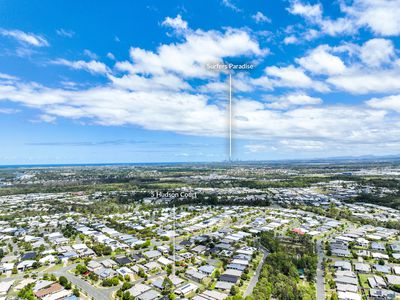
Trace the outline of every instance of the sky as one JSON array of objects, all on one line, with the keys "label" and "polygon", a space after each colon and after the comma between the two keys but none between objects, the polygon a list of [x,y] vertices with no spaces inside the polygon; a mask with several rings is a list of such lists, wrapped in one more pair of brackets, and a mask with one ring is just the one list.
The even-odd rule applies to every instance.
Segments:
[{"label": "sky", "polygon": [[340,0],[314,1],[292,0],[274,1],[268,0],[108,1],[0,0],[0,165],[27,164],[182,162],[226,161],[229,157],[229,97],[228,70],[212,71],[205,66],[218,63],[253,64],[254,70],[232,71],[232,160],[272,160],[400,154],[400,13],[400,0]]}]

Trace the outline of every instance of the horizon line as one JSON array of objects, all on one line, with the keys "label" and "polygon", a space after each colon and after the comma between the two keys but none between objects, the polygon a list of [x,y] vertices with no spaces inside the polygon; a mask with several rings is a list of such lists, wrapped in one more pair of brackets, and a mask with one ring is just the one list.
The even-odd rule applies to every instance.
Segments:
[{"label": "horizon line", "polygon": [[91,166],[130,166],[135,165],[139,166],[144,165],[180,165],[203,164],[211,165],[212,164],[223,164],[230,165],[228,164],[265,163],[304,162],[315,162],[338,161],[349,161],[353,160],[364,161],[379,161],[384,162],[384,160],[400,160],[400,155],[376,156],[366,155],[368,156],[340,157],[341,156],[335,157],[307,158],[295,158],[263,160],[234,160],[212,161],[194,161],[158,162],[108,162],[86,163],[43,163],[21,164],[0,164],[0,168],[12,168],[35,167],[58,167]]}]

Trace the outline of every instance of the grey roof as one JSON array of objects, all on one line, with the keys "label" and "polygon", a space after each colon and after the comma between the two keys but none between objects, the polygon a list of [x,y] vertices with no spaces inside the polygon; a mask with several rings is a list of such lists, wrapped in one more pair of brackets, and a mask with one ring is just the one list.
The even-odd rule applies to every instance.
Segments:
[{"label": "grey roof", "polygon": [[388,266],[384,265],[375,264],[374,267],[374,268],[377,272],[386,273],[390,273],[390,270]]},{"label": "grey roof", "polygon": [[351,270],[351,263],[347,261],[335,261],[334,267],[337,268],[339,268],[345,270]]},{"label": "grey roof", "polygon": [[139,300],[149,300],[158,299],[156,298],[160,297],[160,293],[154,290],[149,290],[140,295],[138,297]]},{"label": "grey roof", "polygon": [[207,274],[211,274],[215,269],[215,267],[210,265],[203,265],[205,266],[201,266],[199,269],[199,271],[200,271]]},{"label": "grey roof", "polygon": [[372,288],[368,291],[370,292],[370,296],[375,298],[378,299],[383,299],[394,300],[396,295],[395,292],[389,290],[383,289],[378,289]]},{"label": "grey roof", "polygon": [[335,277],[335,282],[338,283],[354,285],[358,285],[358,280],[359,279],[350,277],[344,276],[339,276]]}]

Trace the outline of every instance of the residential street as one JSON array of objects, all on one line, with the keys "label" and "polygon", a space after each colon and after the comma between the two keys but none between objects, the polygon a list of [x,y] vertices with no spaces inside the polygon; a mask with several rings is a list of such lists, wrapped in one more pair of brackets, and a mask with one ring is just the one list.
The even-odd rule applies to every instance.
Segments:
[{"label": "residential street", "polygon": [[323,245],[322,247],[322,242],[321,240],[317,240],[316,244],[318,259],[317,269],[316,288],[317,300],[324,300],[325,298],[324,275],[324,272],[322,268],[322,264],[324,256]]},{"label": "residential street", "polygon": [[263,265],[265,260],[269,253],[264,247],[261,247],[262,253],[263,251],[263,256],[255,272],[255,273],[251,279],[243,296],[244,297],[245,297],[251,294],[258,281],[259,276]]},{"label": "residential street", "polygon": [[76,264],[73,264],[66,267],[60,269],[54,272],[51,272],[58,276],[64,276],[75,285],[77,286],[84,291],[91,297],[92,297],[97,300],[97,299],[102,300],[107,300],[111,299],[111,293],[117,290],[120,287],[104,288],[100,288],[94,287],[90,284],[84,280],[68,272],[70,270],[76,267]]}]

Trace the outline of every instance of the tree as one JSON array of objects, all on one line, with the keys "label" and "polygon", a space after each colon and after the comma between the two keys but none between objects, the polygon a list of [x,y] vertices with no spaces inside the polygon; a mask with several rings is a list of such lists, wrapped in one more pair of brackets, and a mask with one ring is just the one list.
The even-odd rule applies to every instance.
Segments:
[{"label": "tree", "polygon": [[68,279],[64,276],[60,276],[59,281],[60,284],[64,287],[69,283]]},{"label": "tree", "polygon": [[123,292],[124,291],[125,291],[131,288],[132,286],[132,284],[128,282],[124,282],[121,288]]},{"label": "tree", "polygon": [[71,289],[71,284],[65,276],[60,276],[59,281],[60,285],[61,285],[66,289]]},{"label": "tree", "polygon": [[333,292],[331,296],[331,300],[338,300],[338,296],[336,292]]},{"label": "tree", "polygon": [[147,277],[143,268],[139,268],[138,273],[139,277],[143,278]]},{"label": "tree", "polygon": [[94,273],[90,273],[89,278],[94,281],[98,281],[99,280],[99,276],[98,275]]},{"label": "tree", "polygon": [[125,291],[127,292],[123,293],[123,298],[121,299],[126,300],[130,300],[131,297],[129,296],[131,296],[129,291]]},{"label": "tree", "polygon": [[166,271],[168,276],[172,274],[172,264],[168,264],[166,267],[167,270]]},{"label": "tree", "polygon": [[79,298],[80,296],[80,292],[78,288],[76,286],[73,290],[73,295]]},{"label": "tree", "polygon": [[214,273],[214,278],[218,278],[220,275],[220,271],[217,269]]},{"label": "tree", "polygon": [[19,298],[29,300],[35,300],[36,298],[33,293],[32,289],[34,284],[30,283],[32,284],[29,284],[19,291],[18,296]]},{"label": "tree", "polygon": [[165,277],[165,278],[162,284],[163,290],[164,291],[162,291],[164,295],[169,294],[171,291],[173,287],[173,284],[170,278],[169,277]]},{"label": "tree", "polygon": [[233,285],[232,286],[230,290],[230,295],[234,296],[238,294],[239,290],[239,288],[237,286]]},{"label": "tree", "polygon": [[76,266],[76,270],[77,274],[80,274],[81,275],[87,272],[88,270],[86,266],[84,265],[79,264]]},{"label": "tree", "polygon": [[103,244],[97,243],[92,246],[93,251],[99,256],[103,256],[102,255],[106,256],[111,254],[112,252],[112,248],[109,246]]},{"label": "tree", "polygon": [[119,283],[119,278],[118,277],[115,277],[111,278],[111,285],[113,286],[117,286]]}]

